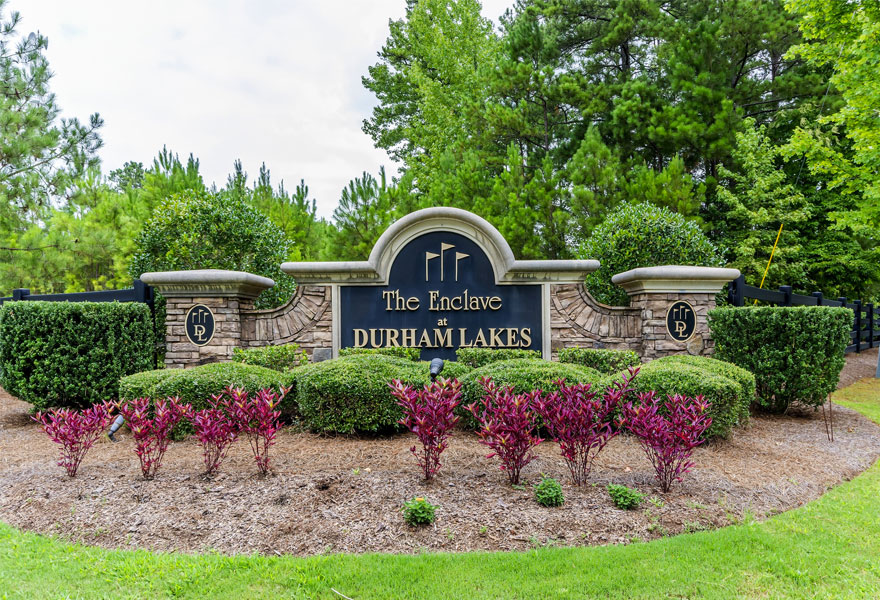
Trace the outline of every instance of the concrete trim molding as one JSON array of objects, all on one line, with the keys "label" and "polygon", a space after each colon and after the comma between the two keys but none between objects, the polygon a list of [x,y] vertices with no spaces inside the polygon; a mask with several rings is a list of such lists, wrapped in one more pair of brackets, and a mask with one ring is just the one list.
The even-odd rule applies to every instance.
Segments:
[{"label": "concrete trim molding", "polygon": [[612,276],[612,282],[620,286],[630,295],[642,293],[718,293],[724,285],[740,276],[740,270],[727,268],[671,265],[659,266],[637,268]]},{"label": "concrete trim molding", "polygon": [[214,269],[156,272],[143,273],[140,279],[145,283],[154,287],[163,295],[167,297],[197,297],[201,296],[222,297],[256,298],[261,292],[274,286],[275,282],[269,278],[245,272]]},{"label": "concrete trim molding", "polygon": [[574,283],[582,281],[590,273],[600,268],[597,260],[516,260],[508,243],[497,229],[482,217],[461,209],[449,207],[434,207],[420,210],[409,214],[392,224],[377,241],[367,261],[335,262],[286,262],[281,265],[282,271],[294,277],[298,283],[386,284],[395,258],[404,246],[418,236],[433,231],[449,231],[461,234],[475,241],[486,253],[493,267],[496,283]]}]

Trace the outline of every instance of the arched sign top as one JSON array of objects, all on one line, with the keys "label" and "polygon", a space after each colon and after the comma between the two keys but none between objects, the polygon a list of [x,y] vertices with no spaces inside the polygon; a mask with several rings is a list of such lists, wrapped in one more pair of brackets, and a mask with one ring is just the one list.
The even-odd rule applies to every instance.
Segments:
[{"label": "arched sign top", "polygon": [[479,246],[489,261],[496,284],[517,283],[541,283],[545,282],[572,283],[582,282],[586,275],[600,267],[597,260],[517,260],[511,248],[500,232],[482,217],[461,209],[449,207],[433,207],[414,212],[393,223],[377,241],[367,261],[323,262],[288,262],[282,264],[281,269],[301,283],[362,283],[384,285],[388,283],[393,264],[401,250],[411,241],[427,233],[438,232],[461,235]]}]

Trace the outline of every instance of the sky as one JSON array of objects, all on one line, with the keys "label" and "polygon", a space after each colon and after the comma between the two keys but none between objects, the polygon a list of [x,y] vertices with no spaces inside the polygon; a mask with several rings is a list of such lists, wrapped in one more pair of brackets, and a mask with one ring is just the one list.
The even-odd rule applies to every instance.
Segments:
[{"label": "sky", "polygon": [[[96,111],[104,118],[102,158],[104,174],[130,160],[149,165],[164,145],[184,159],[191,153],[200,160],[200,170],[207,184],[223,186],[238,157],[252,181],[265,161],[275,184],[282,180],[289,191],[303,178],[317,202],[319,216],[330,217],[347,182],[367,171],[376,175],[381,164],[392,174],[398,166],[360,129],[375,103],[375,97],[360,84],[388,35],[388,20],[402,18],[406,0],[189,0],[138,2],[102,0],[10,0],[5,11],[16,10],[23,16],[17,33],[42,32],[49,40],[47,55],[54,76],[50,84],[65,117],[77,117],[83,122]],[[483,0],[483,15],[496,21],[514,0]]]}]

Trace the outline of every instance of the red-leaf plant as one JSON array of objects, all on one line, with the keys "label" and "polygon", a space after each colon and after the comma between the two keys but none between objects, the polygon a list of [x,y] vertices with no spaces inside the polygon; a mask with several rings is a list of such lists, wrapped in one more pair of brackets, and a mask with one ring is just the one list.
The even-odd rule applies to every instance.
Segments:
[{"label": "red-leaf plant", "polygon": [[182,404],[179,397],[171,397],[157,400],[154,407],[149,398],[143,397],[118,406],[119,411],[129,425],[136,443],[135,451],[140,461],[143,477],[149,480],[154,478],[161,464],[162,459],[170,443],[170,436],[173,428],[182,419],[189,416],[193,410],[190,404]]},{"label": "red-leaf plant", "polygon": [[80,464],[86,454],[107,426],[110,419],[111,403],[104,402],[83,410],[77,411],[65,408],[51,410],[46,414],[39,412],[32,418],[41,424],[44,431],[53,442],[61,445],[61,457],[57,464],[65,468],[68,476],[75,477]]},{"label": "red-leaf plant", "polygon": [[695,448],[703,442],[702,436],[711,424],[712,420],[707,413],[709,405],[701,396],[693,398],[677,394],[668,396],[665,402],[658,397],[655,392],[639,393],[639,404],[635,406],[628,402],[624,407],[623,413],[627,428],[638,437],[646,454],[651,461],[663,491],[668,493],[674,481],[681,481],[683,475],[690,471],[694,463],[689,460]]},{"label": "red-leaf plant", "polygon": [[441,378],[422,389],[416,389],[395,379],[390,385],[395,401],[404,410],[404,418],[398,422],[417,436],[422,445],[421,453],[417,452],[416,446],[411,447],[411,451],[417,458],[426,480],[430,480],[441,467],[440,455],[448,446],[447,440],[451,431],[459,421],[459,417],[454,415],[454,409],[460,404],[461,386],[457,380],[448,380]]},{"label": "red-leaf plant", "polygon": [[208,408],[195,412],[191,422],[198,438],[203,447],[204,461],[206,469],[205,475],[211,475],[218,469],[228,450],[237,437],[238,429],[237,423],[229,415],[230,408],[228,399],[222,402],[214,400]]},{"label": "red-leaf plant", "polygon": [[627,386],[638,370],[631,370],[629,377],[624,376],[623,380],[616,382],[601,395],[592,391],[590,384],[565,385],[564,379],[556,383],[560,389],[539,398],[534,402],[534,410],[540,417],[547,431],[560,446],[561,452],[568,465],[574,485],[585,485],[595,458],[608,442],[620,432],[614,422],[614,413],[631,390]]},{"label": "red-leaf plant", "polygon": [[255,461],[261,474],[266,474],[270,471],[269,458],[269,449],[275,442],[276,434],[281,429],[280,418],[280,412],[275,409],[290,389],[282,387],[280,395],[268,389],[260,390],[255,397],[249,398],[248,392],[242,389],[234,389],[228,386],[221,395],[212,396],[215,402],[220,402],[225,394],[223,405],[236,425],[237,431],[246,435],[254,455]]},{"label": "red-leaf plant", "polygon": [[481,378],[480,382],[484,391],[484,398],[479,402],[475,402],[467,407],[479,423],[478,433],[481,443],[494,450],[487,458],[498,456],[502,462],[501,469],[507,472],[511,484],[519,484],[521,470],[537,456],[532,451],[535,446],[543,441],[535,432],[535,415],[533,409],[535,401],[542,394],[539,390],[524,394],[514,394],[511,387],[498,388],[490,378]]}]

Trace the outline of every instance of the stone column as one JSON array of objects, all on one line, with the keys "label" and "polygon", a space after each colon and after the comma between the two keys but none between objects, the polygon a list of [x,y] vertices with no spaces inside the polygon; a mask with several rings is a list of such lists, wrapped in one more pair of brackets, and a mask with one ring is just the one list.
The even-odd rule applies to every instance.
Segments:
[{"label": "stone column", "polygon": [[[166,349],[165,362],[166,368],[183,368],[213,362],[230,360],[234,348],[241,346],[242,336],[241,311],[253,309],[254,300],[263,291],[275,285],[271,279],[244,272],[211,269],[207,270],[177,271],[146,273],[142,275],[141,280],[152,286],[167,299],[166,312]],[[186,320],[190,310],[200,305],[206,307],[213,316],[212,336],[204,335],[204,343],[197,344],[187,335]],[[207,321],[209,317],[203,316],[201,321]]]},{"label": "stone column", "polygon": [[725,284],[739,276],[740,272],[735,269],[670,265],[638,268],[613,276],[611,281],[624,288],[630,297],[631,307],[640,310],[642,340],[641,357],[646,361],[672,354],[688,353],[694,355],[710,355],[714,348],[707,322],[707,313],[715,307],[715,297]]}]

